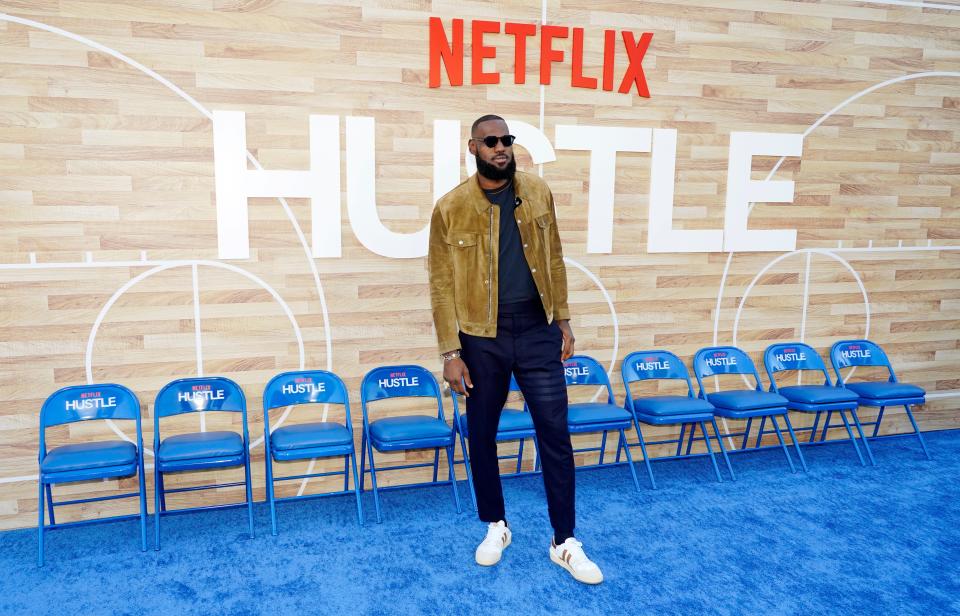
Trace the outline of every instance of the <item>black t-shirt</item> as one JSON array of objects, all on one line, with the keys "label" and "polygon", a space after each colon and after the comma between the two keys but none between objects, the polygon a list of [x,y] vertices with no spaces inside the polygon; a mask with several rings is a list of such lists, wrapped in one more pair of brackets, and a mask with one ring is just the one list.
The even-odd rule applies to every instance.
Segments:
[{"label": "black t-shirt", "polygon": [[515,192],[512,181],[504,188],[484,191],[489,201],[500,208],[499,227],[498,304],[505,304],[521,302],[537,299],[539,295],[528,264],[524,255],[523,244],[514,213],[517,206]]}]

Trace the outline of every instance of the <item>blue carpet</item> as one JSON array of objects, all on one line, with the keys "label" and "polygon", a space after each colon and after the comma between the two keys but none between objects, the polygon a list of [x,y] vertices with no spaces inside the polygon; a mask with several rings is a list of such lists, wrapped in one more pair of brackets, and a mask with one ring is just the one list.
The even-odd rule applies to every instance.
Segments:
[{"label": "blue carpet", "polygon": [[383,493],[384,523],[372,522],[372,498],[367,494],[368,525],[358,528],[350,497],[279,504],[280,536],[270,536],[267,507],[256,506],[257,538],[248,539],[243,508],[165,518],[163,551],[139,552],[138,523],[129,520],[49,532],[46,568],[35,568],[35,530],[0,532],[0,611],[5,614],[430,614],[864,614],[960,614],[960,430],[926,433],[933,461],[924,460],[914,437],[888,439],[875,443],[876,467],[861,467],[848,443],[806,448],[810,472],[791,474],[779,450],[740,454],[731,459],[739,481],[717,484],[706,459],[664,461],[653,465],[661,489],[636,492],[625,466],[578,472],[578,536],[607,577],[598,588],[577,584],[547,558],[550,531],[540,477],[506,479],[504,487],[514,540],[498,567],[482,568],[473,564],[473,549],[486,530],[469,511],[455,516],[449,488],[437,487]]}]

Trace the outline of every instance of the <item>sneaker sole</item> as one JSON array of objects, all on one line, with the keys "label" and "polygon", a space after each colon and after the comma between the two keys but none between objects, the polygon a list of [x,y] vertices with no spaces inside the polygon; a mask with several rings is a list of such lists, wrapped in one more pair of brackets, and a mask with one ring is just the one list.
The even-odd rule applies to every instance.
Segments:
[{"label": "sneaker sole", "polygon": [[586,584],[593,585],[599,584],[603,581],[603,577],[597,580],[591,580],[583,578],[577,575],[570,565],[560,558],[551,549],[550,554],[551,561],[565,569],[576,581]]},{"label": "sneaker sole", "polygon": [[503,551],[511,544],[512,537],[508,534],[506,540],[498,556],[495,561],[489,562],[481,562],[475,555],[475,560],[478,565],[489,567],[498,564],[502,558]]}]

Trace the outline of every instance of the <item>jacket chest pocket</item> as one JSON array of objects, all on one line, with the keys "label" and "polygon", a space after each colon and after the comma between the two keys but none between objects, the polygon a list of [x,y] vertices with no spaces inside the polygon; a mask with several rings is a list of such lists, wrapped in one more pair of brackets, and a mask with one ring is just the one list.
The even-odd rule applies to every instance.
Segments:
[{"label": "jacket chest pocket", "polygon": [[480,257],[479,234],[466,232],[452,232],[447,234],[445,240],[449,248],[454,266],[456,272],[461,275],[477,267],[480,261]]},{"label": "jacket chest pocket", "polygon": [[543,254],[545,255],[547,264],[549,266],[551,255],[551,238],[554,231],[553,229],[554,221],[549,213],[535,217],[535,229],[539,235],[539,239],[543,247]]}]

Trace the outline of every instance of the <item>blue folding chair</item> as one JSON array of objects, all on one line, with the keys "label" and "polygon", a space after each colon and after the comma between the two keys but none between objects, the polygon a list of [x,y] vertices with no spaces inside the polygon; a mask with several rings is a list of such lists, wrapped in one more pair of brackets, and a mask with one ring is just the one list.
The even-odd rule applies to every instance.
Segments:
[{"label": "blue folding chair", "polygon": [[[831,363],[837,377],[837,386],[853,391],[858,397],[858,405],[869,407],[880,407],[876,421],[863,423],[862,426],[874,426],[871,438],[877,438],[885,407],[902,405],[918,439],[923,452],[928,460],[931,458],[910,406],[925,403],[925,390],[915,385],[898,381],[892,366],[886,354],[880,346],[868,340],[843,340],[833,344],[830,351]],[[888,373],[887,381],[848,382],[841,375],[841,370],[858,366],[886,368]],[[863,437],[861,423],[855,418],[865,448],[872,463],[873,457],[867,438]],[[825,425],[821,441],[825,438],[826,432],[830,425]]]},{"label": "blue folding chair", "polygon": [[[362,526],[363,518],[348,392],[342,380],[336,375],[326,370],[284,372],[272,378],[265,388],[263,396],[266,491],[270,509],[272,534],[277,536],[276,503],[302,498],[312,498],[353,493],[356,498],[358,521]],[[345,417],[344,423],[324,420],[281,427],[270,432],[270,412],[276,409],[305,404],[343,405]],[[276,499],[274,485],[275,481],[298,480],[343,474],[344,488],[340,491]],[[273,476],[273,463],[289,461],[321,458],[342,455],[345,461],[343,470],[278,477]],[[355,488],[349,491],[349,469],[351,465]]]},{"label": "blue folding chair", "polygon": [[[514,473],[507,475],[501,475],[506,477],[520,475],[522,471],[522,459],[525,439],[532,438],[536,452],[534,468],[538,466],[539,454],[537,446],[536,433],[531,414],[524,403],[522,409],[503,408],[500,416],[496,438],[496,442],[519,440],[517,454],[498,455],[498,460],[516,460],[516,468]],[[476,499],[473,488],[472,475],[467,446],[468,432],[467,413],[461,415],[459,408],[458,396],[453,394],[454,402],[454,428],[459,437],[464,455],[463,461],[474,510],[477,508]],[[520,392],[520,389],[512,373],[508,392]]]},{"label": "blue folding chair", "polygon": [[[363,421],[360,486],[360,491],[364,491],[366,458],[369,454],[371,478],[377,522],[382,521],[378,490],[449,482],[452,488],[457,514],[462,512],[453,464],[455,439],[453,428],[446,423],[444,415],[441,390],[434,376],[425,368],[414,365],[377,367],[364,376],[361,386],[361,397]],[[389,417],[370,422],[368,406],[374,402],[388,399],[432,397],[436,404],[436,417],[421,414]],[[376,471],[408,469],[433,466],[433,482],[378,488]],[[373,449],[382,452],[400,451],[435,448],[434,462],[399,465],[377,469]],[[446,449],[448,464],[448,481],[438,482],[440,448]]]},{"label": "blue folding chair", "polygon": [[589,447],[574,449],[574,453],[599,451],[598,466],[603,465],[604,461],[607,433],[616,430],[619,434],[616,463],[619,463],[620,450],[624,450],[633,480],[638,491],[640,487],[630,449],[623,445],[626,441],[625,430],[633,427],[633,418],[631,413],[616,405],[608,375],[601,365],[591,357],[583,355],[575,355],[564,362],[564,372],[567,387],[586,386],[601,387],[606,389],[607,396],[604,402],[569,403],[568,426],[571,434],[603,432],[600,447]]},{"label": "blue folding chair", "polygon": [[[810,431],[808,443],[812,443],[816,435],[822,413],[826,412],[826,425],[830,424],[833,413],[839,414],[861,465],[866,465],[855,439],[845,413],[849,412],[860,430],[857,415],[857,395],[850,391],[833,386],[825,365],[818,352],[808,345],[801,343],[781,343],[771,345],[764,351],[764,365],[770,381],[770,390],[788,399],[788,410],[815,414],[813,425],[807,428],[794,428],[795,432]],[[824,382],[820,384],[781,386],[777,384],[775,374],[784,371],[813,371],[822,374]],[[757,439],[757,447],[765,432],[766,418],[763,417]],[[805,459],[800,455],[800,459],[806,471]]]},{"label": "blue folding chair", "polygon": [[[44,564],[44,530],[135,517],[128,515],[56,524],[54,507],[140,496],[141,549],[146,551],[146,503],[140,405],[136,395],[124,386],[113,384],[93,384],[63,388],[50,395],[41,406],[39,429],[38,532],[38,567]],[[136,423],[136,444],[120,439],[63,445],[47,451],[46,440],[46,428],[90,420],[130,420]],[[53,501],[52,484],[126,477],[137,474],[139,491],[101,497]],[[45,509],[44,502],[49,511],[50,525],[45,525],[44,515]]]},{"label": "blue folding chair", "polygon": [[[160,550],[160,523],[162,515],[233,507],[237,504],[196,507],[167,511],[165,496],[169,494],[245,485],[250,538],[254,538],[253,519],[253,504],[251,488],[247,412],[245,396],[239,385],[230,379],[219,377],[180,378],[165,385],[156,396],[154,407],[155,550]],[[242,435],[232,431],[212,431],[180,434],[161,439],[160,423],[162,418],[197,412],[215,412],[241,413]],[[169,489],[164,488],[164,473],[237,467],[244,467],[244,481]]]},{"label": "blue folding chair", "polygon": [[[792,472],[796,470],[782,436],[777,417],[782,415],[798,454],[802,457],[797,440],[790,421],[787,408],[788,400],[779,394],[763,391],[759,375],[753,362],[745,352],[738,348],[730,346],[719,346],[702,348],[696,352],[693,362],[693,366],[699,389],[698,397],[709,402],[715,407],[717,415],[730,419],[747,420],[744,432],[724,435],[728,437],[744,436],[740,449],[746,449],[753,420],[757,417],[770,417],[781,448]],[[702,378],[724,375],[752,376],[755,384],[753,389],[724,390],[707,394]]]},{"label": "blue folding chair", "polygon": [[[633,415],[634,424],[638,437],[638,443],[624,443],[626,447],[640,445],[651,485],[656,490],[655,482],[640,423],[655,426],[681,424],[681,430],[678,438],[651,442],[650,445],[677,443],[677,458],[681,455],[680,451],[684,438],[686,427],[690,426],[691,445],[697,424],[701,430],[708,454],[713,465],[718,482],[723,482],[706,428],[706,421],[711,423],[732,479],[736,480],[714,418],[714,407],[709,403],[694,396],[692,385],[686,366],[676,355],[667,351],[658,350],[629,353],[620,367],[626,393],[624,408]],[[652,380],[680,380],[687,384],[687,395],[659,395],[634,398],[630,389],[630,383]]]}]

